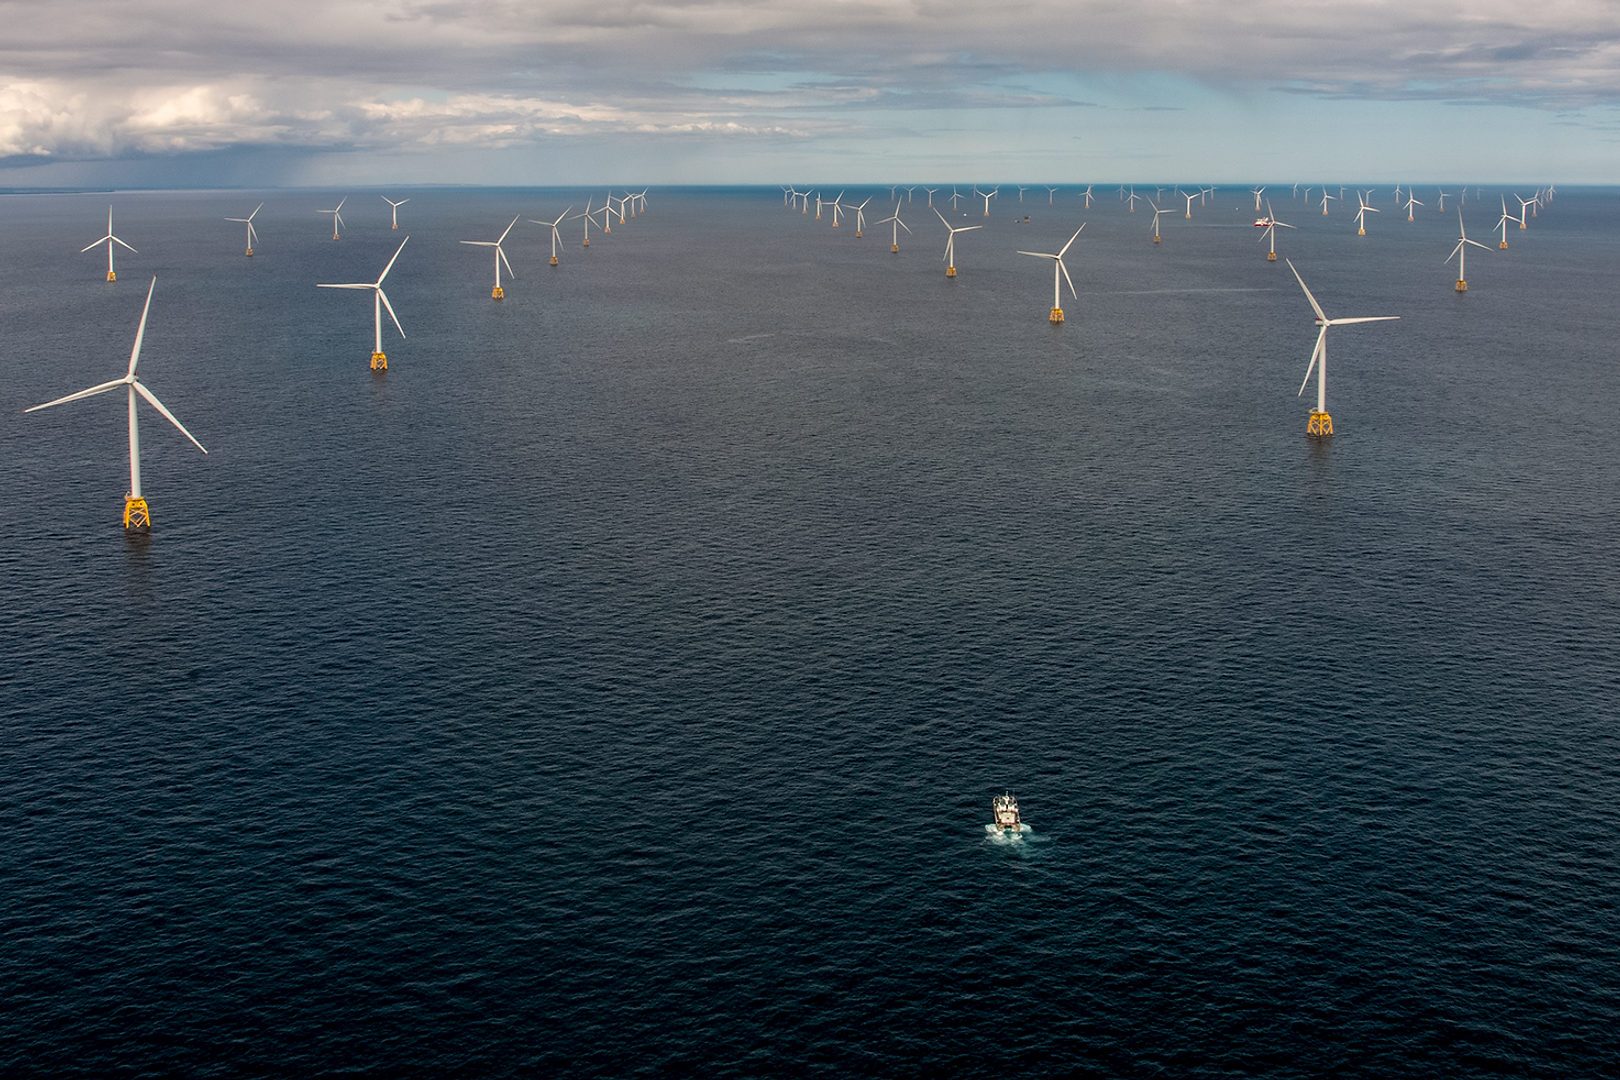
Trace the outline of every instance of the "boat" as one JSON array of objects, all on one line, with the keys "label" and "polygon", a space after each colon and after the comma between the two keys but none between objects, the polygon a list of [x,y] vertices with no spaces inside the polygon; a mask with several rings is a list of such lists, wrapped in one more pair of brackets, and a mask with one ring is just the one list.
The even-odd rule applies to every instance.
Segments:
[{"label": "boat", "polygon": [[992,799],[993,818],[993,828],[1001,832],[1019,833],[1023,828],[1016,799],[1008,793]]}]

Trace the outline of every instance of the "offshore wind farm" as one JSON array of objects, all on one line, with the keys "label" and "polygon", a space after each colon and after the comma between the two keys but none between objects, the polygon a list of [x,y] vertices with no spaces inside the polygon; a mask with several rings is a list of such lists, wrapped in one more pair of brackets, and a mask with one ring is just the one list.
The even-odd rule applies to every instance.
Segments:
[{"label": "offshore wind farm", "polygon": [[[1612,303],[1620,284],[1620,193],[1609,187],[1256,178],[1242,183],[956,176],[738,187],[376,187],[0,195],[3,590],[11,633],[0,688],[6,874],[0,875],[0,1072],[59,1075],[420,1073],[504,1076],[1391,1076],[1602,1075],[1615,1061],[1620,812],[1620,475]],[[992,795],[1023,814],[1015,833],[984,827]],[[137,404],[168,419],[137,434]]]}]

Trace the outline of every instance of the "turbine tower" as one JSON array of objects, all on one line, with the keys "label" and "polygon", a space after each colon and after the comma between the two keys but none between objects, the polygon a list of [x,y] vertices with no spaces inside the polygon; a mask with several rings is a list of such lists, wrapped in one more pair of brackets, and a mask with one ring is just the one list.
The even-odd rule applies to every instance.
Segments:
[{"label": "turbine tower", "polygon": [[397,211],[398,207],[410,201],[409,198],[396,202],[385,197],[379,196],[393,208],[391,215],[392,221],[391,230],[398,230],[397,215]]},{"label": "turbine tower", "polygon": [[323,215],[330,214],[333,216],[333,235],[332,240],[337,241],[340,239],[339,234],[339,227],[342,223],[339,211],[346,201],[346,197],[331,210],[320,210],[316,212]]},{"label": "turbine tower", "polygon": [[555,267],[559,265],[558,250],[560,242],[560,236],[559,227],[560,223],[566,216],[571,206],[553,222],[547,222],[531,219],[531,223],[548,226],[551,230],[552,238],[552,250],[549,265]]},{"label": "turbine tower", "polygon": [[316,286],[321,287],[354,290],[374,290],[374,350],[371,357],[371,370],[376,371],[386,371],[388,366],[386,357],[381,348],[381,325],[380,318],[381,310],[386,306],[403,340],[405,336],[402,328],[382,288],[382,283],[391,269],[409,238],[407,235],[375,283],[323,284]]},{"label": "turbine tower", "polygon": [[957,278],[957,270],[954,264],[954,237],[959,232],[983,228],[981,225],[962,227],[952,227],[936,207],[936,214],[949,231],[944,257],[947,264],[946,278]]},{"label": "turbine tower", "polygon": [[891,253],[898,253],[898,228],[906,228],[909,235],[911,231],[899,217],[899,207],[897,202],[895,215],[888,219],[882,219],[878,224],[893,222]]},{"label": "turbine tower", "polygon": [[1451,257],[1459,257],[1459,275],[1455,285],[1455,291],[1459,293],[1467,292],[1467,287],[1465,271],[1465,260],[1466,246],[1470,245],[1489,251],[1487,247],[1467,238],[1460,210],[1458,211],[1460,236],[1456,248],[1445,261],[1449,263]]},{"label": "turbine tower", "polygon": [[155,283],[154,277],[148,293],[125,376],[26,410],[32,412],[107,392],[122,386],[127,388],[128,439],[130,468],[130,491],[126,494],[123,521],[125,530],[150,530],[150,512],[141,484],[137,397],[144,398],[206,455],[208,451],[149,390],[138,381],[137,367]]},{"label": "turbine tower", "polygon": [[1021,251],[1017,253],[1033,257],[1048,258],[1054,260],[1054,301],[1050,313],[1049,320],[1052,325],[1062,324],[1065,320],[1064,313],[1060,306],[1059,271],[1064,280],[1068,281],[1072,296],[1077,300],[1077,295],[1062,258],[1086,226],[1082,225],[1065,245],[1055,254]]},{"label": "turbine tower", "polygon": [[1313,369],[1317,369],[1318,379],[1317,407],[1311,412],[1307,430],[1308,436],[1328,437],[1333,434],[1332,418],[1327,411],[1325,394],[1327,359],[1326,337],[1329,326],[1380,321],[1392,321],[1400,317],[1363,317],[1328,319],[1292,263],[1285,259],[1299,282],[1316,316],[1316,323],[1320,329],[1307,371],[1298,396],[1303,394],[1303,390],[1308,383]]}]

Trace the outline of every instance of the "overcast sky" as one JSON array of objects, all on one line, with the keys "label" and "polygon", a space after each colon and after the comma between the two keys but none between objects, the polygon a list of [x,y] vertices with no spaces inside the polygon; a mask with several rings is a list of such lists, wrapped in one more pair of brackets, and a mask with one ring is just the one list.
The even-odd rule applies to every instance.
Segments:
[{"label": "overcast sky", "polygon": [[1325,181],[1612,183],[1620,170],[1620,5],[1583,0],[1396,0],[1009,0],[1000,4],[945,0],[275,0],[252,4],[190,0],[77,0],[72,5],[0,1],[0,186],[178,186],[369,183],[627,184],[888,182]]}]

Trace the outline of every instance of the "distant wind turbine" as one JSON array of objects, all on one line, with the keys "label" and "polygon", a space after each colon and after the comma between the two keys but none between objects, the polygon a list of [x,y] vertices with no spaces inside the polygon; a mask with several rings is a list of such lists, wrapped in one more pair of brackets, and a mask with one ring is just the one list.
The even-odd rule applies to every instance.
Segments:
[{"label": "distant wind turbine", "polygon": [[899,249],[898,244],[898,228],[906,228],[909,235],[911,231],[900,218],[899,213],[899,206],[897,202],[895,209],[895,214],[890,218],[881,220],[879,224],[893,222],[893,234],[891,248],[891,253],[898,253]]},{"label": "distant wind turbine", "polygon": [[1505,195],[1502,198],[1502,215],[1497,224],[1501,230],[1501,241],[1499,245],[1499,250],[1506,250],[1508,247],[1507,234],[1507,224],[1511,221],[1516,220],[1506,211],[1505,204]]},{"label": "distant wind turbine", "polygon": [[944,257],[947,264],[946,278],[957,278],[957,270],[954,264],[954,238],[957,233],[982,228],[984,226],[952,227],[936,207],[936,214],[949,231]]},{"label": "distant wind turbine", "polygon": [[1296,227],[1277,220],[1268,199],[1266,206],[1267,216],[1264,220],[1264,233],[1260,239],[1263,241],[1269,239],[1270,243],[1267,260],[1272,262],[1276,261],[1275,242],[1275,228],[1279,226],[1292,229]]},{"label": "distant wind turbine", "polygon": [[1366,235],[1365,226],[1364,214],[1368,212],[1381,212],[1366,203],[1365,198],[1358,192],[1359,209],[1355,219],[1358,225],[1358,235]]},{"label": "distant wind turbine", "polygon": [[335,241],[339,240],[339,226],[343,224],[340,215],[341,206],[346,202],[346,196],[337,206],[331,210],[319,210],[316,212],[323,215],[330,214],[333,216],[333,235],[332,239]]},{"label": "distant wind turbine", "polygon": [[1077,294],[1063,262],[1063,257],[1086,226],[1082,225],[1065,245],[1055,254],[1021,251],[1017,252],[1028,256],[1052,259],[1054,263],[1054,302],[1051,309],[1049,320],[1052,325],[1062,324],[1065,320],[1064,313],[1060,306],[1059,271],[1070,286],[1072,296],[1077,300]]},{"label": "distant wind turbine", "polygon": [[501,285],[501,267],[504,262],[508,272],[515,279],[515,274],[506,258],[502,244],[507,236],[520,218],[519,214],[514,219],[495,242],[460,240],[460,244],[476,246],[488,246],[494,248],[495,282],[491,299],[500,300],[504,299],[504,291]]},{"label": "distant wind turbine", "polygon": [[1169,211],[1161,208],[1151,200],[1143,200],[1148,201],[1154,212],[1152,221],[1153,237],[1153,243],[1158,244],[1161,242],[1160,231],[1160,216]]},{"label": "distant wind turbine", "polygon": [[552,247],[549,265],[554,267],[559,265],[558,253],[560,242],[560,236],[559,225],[571,209],[571,205],[553,222],[530,219],[531,223],[548,226],[551,231],[551,239]]},{"label": "distant wind turbine", "polygon": [[225,218],[225,220],[245,224],[246,228],[246,256],[251,257],[253,253],[253,246],[256,240],[256,234],[252,224],[253,218],[262,207],[262,203],[246,218]]},{"label": "distant wind turbine", "polygon": [[397,317],[382,288],[382,284],[409,239],[408,235],[402,242],[375,283],[321,284],[316,287],[352,290],[372,290],[374,294],[374,349],[371,359],[371,369],[375,371],[386,371],[388,366],[386,357],[381,348],[381,326],[380,317],[382,309],[386,307],[403,339],[405,335]]},{"label": "distant wind turbine", "polygon": [[1327,356],[1326,338],[1329,326],[1380,321],[1392,321],[1400,317],[1363,317],[1328,319],[1292,263],[1287,262],[1299,282],[1316,315],[1316,322],[1320,329],[1307,371],[1298,396],[1303,394],[1303,390],[1309,382],[1313,368],[1318,372],[1318,386],[1317,405],[1310,415],[1307,431],[1308,435],[1320,437],[1333,435],[1332,419],[1326,408],[1325,386],[1326,382]]},{"label": "distant wind turbine", "polygon": [[989,217],[989,200],[999,192],[999,187],[998,187],[987,193],[979,191],[975,185],[974,190],[975,195],[983,197],[985,201],[984,216]]},{"label": "distant wind turbine", "polygon": [[103,237],[81,249],[82,254],[104,243],[107,243],[108,267],[106,281],[111,282],[116,281],[113,244],[117,244],[124,247],[132,252],[137,252],[134,248],[113,234],[112,216],[112,206],[109,206],[107,234]]},{"label": "distant wind turbine", "polygon": [[1414,189],[1408,188],[1408,197],[1406,205],[1408,209],[1408,221],[1410,222],[1415,220],[1413,209],[1416,205],[1426,205],[1420,201],[1415,199]]},{"label": "distant wind turbine", "polygon": [[391,206],[391,230],[398,230],[397,215],[397,211],[398,207],[410,201],[409,198],[397,202],[389,199],[383,196],[379,196]]},{"label": "distant wind turbine", "polygon": [[1466,246],[1470,245],[1489,251],[1487,247],[1467,238],[1460,209],[1458,210],[1460,235],[1456,248],[1445,261],[1449,263],[1451,257],[1457,257],[1459,261],[1459,275],[1455,285],[1455,291],[1459,293],[1466,292],[1468,287],[1466,282],[1465,265]]},{"label": "distant wind turbine", "polygon": [[126,530],[145,530],[150,528],[150,510],[144,497],[141,481],[137,402],[137,396],[144,398],[206,455],[207,450],[138,379],[137,367],[156,279],[153,277],[143,310],[125,376],[25,410],[32,412],[111,391],[121,386],[127,389],[128,440],[130,469],[130,490],[126,493],[123,523]]}]

